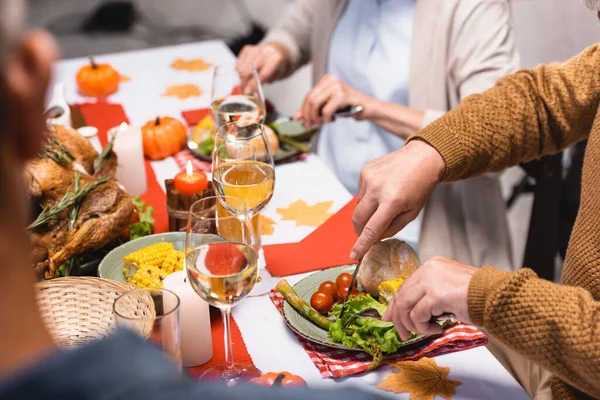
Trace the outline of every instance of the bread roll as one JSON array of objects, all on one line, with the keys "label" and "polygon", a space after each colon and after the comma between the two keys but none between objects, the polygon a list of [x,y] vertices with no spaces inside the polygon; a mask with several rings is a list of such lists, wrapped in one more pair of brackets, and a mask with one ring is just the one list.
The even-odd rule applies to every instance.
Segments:
[{"label": "bread roll", "polygon": [[[277,136],[275,132],[269,126],[264,126],[266,134],[271,150],[273,157],[279,149],[279,141]],[[266,154],[264,142],[261,137],[257,137],[251,140],[252,145],[256,150],[256,157],[258,161],[266,157]]]},{"label": "bread roll", "polygon": [[417,255],[410,245],[403,241],[396,239],[389,239],[379,242],[372,246],[363,259],[359,279],[363,290],[369,293],[373,296],[378,296],[377,287],[384,281],[390,280],[410,275],[419,265],[418,259]]}]

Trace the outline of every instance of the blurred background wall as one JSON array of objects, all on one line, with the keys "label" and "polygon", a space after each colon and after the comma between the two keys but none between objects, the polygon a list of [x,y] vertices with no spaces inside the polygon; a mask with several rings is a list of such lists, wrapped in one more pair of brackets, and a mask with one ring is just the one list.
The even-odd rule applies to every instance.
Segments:
[{"label": "blurred background wall", "polygon": [[[59,38],[64,58],[68,58],[145,48],[199,40],[218,39],[225,40],[235,52],[245,42],[259,41],[263,31],[272,26],[295,0],[132,0],[128,2],[135,8],[135,18],[129,29],[106,32],[106,25],[126,25],[129,20],[125,15],[123,21],[114,18],[115,10],[127,10],[126,2],[98,0],[30,0],[30,26],[47,28]],[[540,63],[566,60],[600,38],[600,28],[594,13],[585,8],[582,0],[511,0],[517,41],[523,67],[533,67]],[[284,81],[264,87],[267,97],[284,113],[292,114],[299,106],[310,85],[310,67],[304,67],[301,71]],[[529,212],[532,200],[530,195],[522,195],[509,212],[516,264],[521,263],[529,221]],[[509,195],[513,185],[521,179],[523,174],[517,167],[504,174],[503,179],[505,195]],[[100,15],[95,24],[90,18],[102,4],[114,7],[111,13]]]}]

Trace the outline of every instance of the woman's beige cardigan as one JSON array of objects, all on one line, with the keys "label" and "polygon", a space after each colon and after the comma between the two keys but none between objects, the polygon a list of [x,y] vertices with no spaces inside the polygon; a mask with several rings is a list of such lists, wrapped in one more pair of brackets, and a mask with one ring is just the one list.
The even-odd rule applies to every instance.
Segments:
[{"label": "woman's beige cardigan", "polygon": [[[466,96],[484,91],[493,85],[497,79],[516,70],[519,60],[515,47],[510,8],[507,0],[416,0],[414,28],[411,53],[409,107],[425,111],[424,126],[455,106]],[[507,220],[498,175],[488,175],[465,181],[439,186],[425,208],[419,246],[419,256],[422,262],[433,256],[444,256],[475,266],[492,265],[500,269],[513,269]],[[325,73],[330,36],[345,5],[345,0],[300,0],[267,35],[265,41],[276,40],[286,45],[292,57],[290,73],[309,61],[313,61],[313,81],[317,82]]]}]

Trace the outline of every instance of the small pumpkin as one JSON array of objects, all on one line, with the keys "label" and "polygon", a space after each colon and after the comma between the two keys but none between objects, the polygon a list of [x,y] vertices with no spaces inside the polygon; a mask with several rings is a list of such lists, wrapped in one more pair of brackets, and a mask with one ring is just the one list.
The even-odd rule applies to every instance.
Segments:
[{"label": "small pumpkin", "polygon": [[187,140],[187,130],[183,123],[176,118],[168,117],[157,117],[155,120],[149,121],[142,127],[143,145],[145,156],[152,160],[158,160],[163,159],[176,153],[184,146]]},{"label": "small pumpkin", "polygon": [[80,68],[76,76],[77,85],[80,93],[86,96],[102,98],[107,96],[117,91],[121,80],[120,74],[111,66],[105,63],[97,64],[91,56],[90,58],[90,64]]},{"label": "small pumpkin", "polygon": [[305,380],[299,376],[294,375],[286,371],[277,373],[271,372],[255,378],[250,379],[249,383],[257,384],[262,386],[273,387],[286,387],[303,386],[307,386]]}]

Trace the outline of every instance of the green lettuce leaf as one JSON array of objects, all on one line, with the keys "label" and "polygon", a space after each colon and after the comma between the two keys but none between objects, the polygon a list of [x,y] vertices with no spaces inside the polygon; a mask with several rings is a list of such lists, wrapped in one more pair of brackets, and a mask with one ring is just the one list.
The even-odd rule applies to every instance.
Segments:
[{"label": "green lettuce leaf", "polygon": [[142,237],[151,235],[154,228],[154,222],[153,215],[154,211],[152,207],[146,203],[138,196],[133,199],[134,204],[138,210],[140,218],[140,221],[130,226],[130,240],[133,240]]},{"label": "green lettuce leaf", "polygon": [[146,221],[140,221],[130,226],[130,240],[134,240],[138,238],[148,236],[152,234],[153,224]]},{"label": "green lettuce leaf", "polygon": [[[383,353],[390,354],[396,352],[403,343],[392,323],[376,319],[359,317],[354,322],[344,329],[344,325],[350,317],[368,308],[376,308],[381,316],[386,311],[387,305],[380,303],[369,295],[362,294],[351,298],[346,302],[346,310],[342,319],[337,319],[330,327],[328,334],[334,342],[343,344],[350,347],[360,347],[369,354],[373,354],[373,338],[378,346]],[[336,304],[330,312],[330,316],[338,318],[342,308],[342,304]],[[412,334],[411,339],[418,335]]]}]

